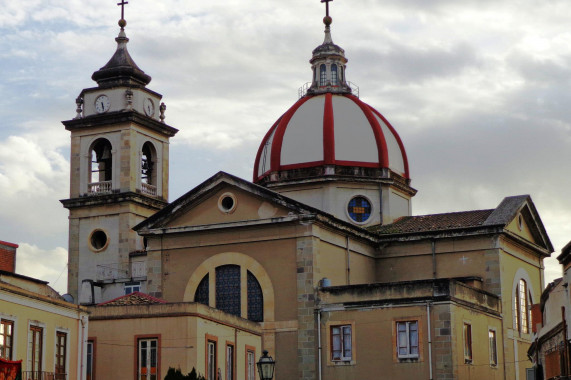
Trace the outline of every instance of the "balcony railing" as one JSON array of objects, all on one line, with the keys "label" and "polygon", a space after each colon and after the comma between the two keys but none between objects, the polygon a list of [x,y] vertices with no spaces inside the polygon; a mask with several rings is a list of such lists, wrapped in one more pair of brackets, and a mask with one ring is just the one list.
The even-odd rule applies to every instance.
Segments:
[{"label": "balcony railing", "polygon": [[63,373],[58,373],[42,371],[22,371],[22,380],[67,380],[67,374]]},{"label": "balcony railing", "polygon": [[124,280],[128,279],[146,277],[146,261],[134,261],[130,263],[117,263],[102,265],[97,265],[97,281]]},{"label": "balcony railing", "polygon": [[156,186],[145,183],[141,183],[141,192],[148,195],[155,196],[157,195],[157,188]]},{"label": "balcony railing", "polygon": [[104,181],[102,182],[97,182],[89,183],[88,186],[88,195],[94,195],[107,194],[112,192],[112,181]]},{"label": "balcony railing", "polygon": [[[311,88],[312,82],[308,82],[301,86],[298,90],[298,94],[299,98],[301,98],[305,96],[310,88]],[[347,81],[347,85],[351,88],[352,94],[356,96],[358,99],[360,96],[360,92],[359,87],[355,84],[349,81]]]}]

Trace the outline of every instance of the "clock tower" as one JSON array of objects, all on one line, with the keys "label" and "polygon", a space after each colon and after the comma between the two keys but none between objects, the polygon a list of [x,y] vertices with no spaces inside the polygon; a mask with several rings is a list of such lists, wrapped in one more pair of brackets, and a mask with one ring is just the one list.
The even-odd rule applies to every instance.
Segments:
[{"label": "clock tower", "polygon": [[145,291],[147,284],[147,267],[145,243],[131,228],[165,206],[168,199],[169,139],[177,133],[176,129],[165,124],[165,107],[161,95],[147,88],[152,78],[137,66],[127,50],[126,21],[121,17],[116,51],[108,63],[91,76],[98,86],[82,90],[76,101],[77,113],[74,119],[62,122],[66,129],[71,132],[71,167],[70,198],[61,201],[69,211],[68,291],[78,303],[86,304],[102,302],[136,290]]}]

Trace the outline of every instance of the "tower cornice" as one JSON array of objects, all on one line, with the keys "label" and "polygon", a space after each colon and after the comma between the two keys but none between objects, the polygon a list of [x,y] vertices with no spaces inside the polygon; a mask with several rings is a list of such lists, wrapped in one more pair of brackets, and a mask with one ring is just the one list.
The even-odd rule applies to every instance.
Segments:
[{"label": "tower cornice", "polygon": [[132,122],[148,128],[169,137],[173,137],[179,130],[166,124],[145,116],[135,111],[120,111],[88,116],[84,118],[75,119],[64,121],[62,123],[67,131],[77,131],[82,129],[110,125]]}]

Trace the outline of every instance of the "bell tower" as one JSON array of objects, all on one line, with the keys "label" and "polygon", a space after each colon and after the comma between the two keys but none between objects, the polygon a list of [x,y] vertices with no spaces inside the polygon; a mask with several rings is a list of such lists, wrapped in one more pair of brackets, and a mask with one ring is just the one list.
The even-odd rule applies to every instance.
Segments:
[{"label": "bell tower", "polygon": [[62,122],[67,130],[71,132],[71,165],[70,198],[60,201],[69,211],[68,291],[78,303],[88,304],[102,302],[136,290],[146,291],[146,255],[144,241],[131,228],[164,207],[168,201],[169,139],[179,131],[165,124],[165,105],[161,102],[162,96],[146,87],[152,78],[137,66],[127,50],[128,39],[125,32],[126,22],[123,16],[125,1],[121,1],[122,13],[116,51],[108,63],[93,74],[92,79],[97,83],[96,87],[84,89],[77,98],[77,114],[74,119]]}]

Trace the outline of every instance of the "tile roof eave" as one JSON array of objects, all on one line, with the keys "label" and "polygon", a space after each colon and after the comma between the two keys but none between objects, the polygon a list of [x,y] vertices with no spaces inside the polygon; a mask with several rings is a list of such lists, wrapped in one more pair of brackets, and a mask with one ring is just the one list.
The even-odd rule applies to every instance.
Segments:
[{"label": "tile roof eave", "polygon": [[429,230],[407,232],[387,233],[389,234],[374,233],[377,235],[380,242],[399,240],[421,240],[425,238],[439,238],[453,236],[466,236],[481,235],[497,233],[503,233],[505,225],[503,224],[499,224],[497,225],[476,226],[449,228],[445,229]]}]

